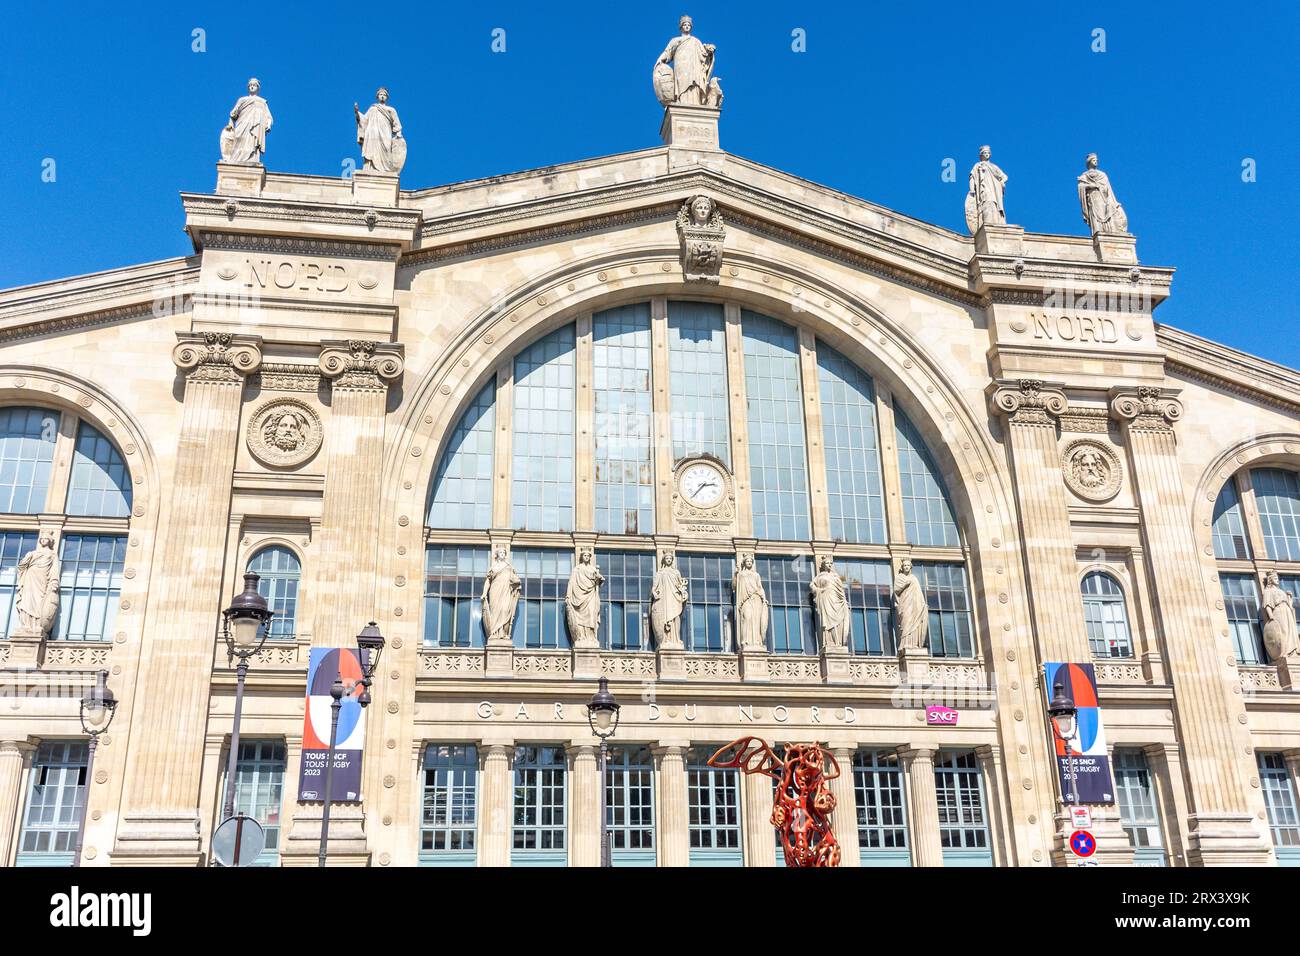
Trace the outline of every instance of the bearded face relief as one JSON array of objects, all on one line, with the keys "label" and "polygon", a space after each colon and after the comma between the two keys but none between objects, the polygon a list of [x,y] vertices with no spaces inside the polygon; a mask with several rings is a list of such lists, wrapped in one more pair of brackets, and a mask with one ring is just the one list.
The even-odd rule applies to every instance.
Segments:
[{"label": "bearded face relief", "polygon": [[1086,439],[1073,441],[1068,445],[1062,457],[1062,472],[1067,485],[1074,493],[1087,500],[1097,502],[1109,500],[1118,492],[1122,477],[1121,466],[1118,458],[1114,452],[1098,442]]},{"label": "bearded face relief", "polygon": [[260,462],[266,465],[281,467],[290,467],[303,464],[315,455],[322,442],[322,430],[318,414],[308,404],[292,399],[276,399],[262,405],[250,420],[247,441],[250,452]]}]

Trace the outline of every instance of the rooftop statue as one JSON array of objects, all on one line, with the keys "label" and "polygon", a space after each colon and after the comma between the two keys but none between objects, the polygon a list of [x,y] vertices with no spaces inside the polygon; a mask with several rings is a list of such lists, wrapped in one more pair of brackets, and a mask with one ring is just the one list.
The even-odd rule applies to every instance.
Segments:
[{"label": "rooftop statue", "polygon": [[399,173],[404,165],[406,157],[406,144],[402,134],[402,128],[396,110],[388,104],[389,94],[386,88],[381,87],[376,93],[376,101],[363,114],[359,109],[359,104],[354,103],[354,112],[357,123],[357,140],[363,154],[363,168],[385,173]]},{"label": "rooftop statue", "polygon": [[682,16],[679,22],[680,35],[672,39],[657,60],[652,75],[656,95],[663,106],[680,105],[720,108],[723,96],[718,79],[711,76],[715,57],[715,45],[703,44],[692,32],[693,23],[690,16]]},{"label": "rooftop statue", "polygon": [[1089,153],[1086,159],[1086,170],[1077,179],[1077,189],[1084,220],[1088,225],[1092,234],[1128,235],[1128,221],[1122,206],[1115,197],[1108,176],[1098,168],[1097,153]]},{"label": "rooftop statue", "polygon": [[272,125],[273,119],[266,100],[259,95],[260,81],[252,77],[247,84],[248,95],[239,98],[230,112],[227,126],[223,130],[220,138],[222,162],[261,164],[261,157],[266,148],[266,137]]},{"label": "rooftop statue", "polygon": [[1004,188],[1008,178],[1003,171],[990,161],[991,149],[986,145],[980,148],[980,159],[971,170],[969,180],[969,191],[965,201],[965,215],[969,231],[974,234],[984,225],[1005,225],[1007,220],[1004,205]]}]

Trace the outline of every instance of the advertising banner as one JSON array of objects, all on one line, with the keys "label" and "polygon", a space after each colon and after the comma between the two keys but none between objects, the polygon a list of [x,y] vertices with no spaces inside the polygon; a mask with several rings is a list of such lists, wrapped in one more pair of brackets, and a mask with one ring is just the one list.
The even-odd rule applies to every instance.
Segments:
[{"label": "advertising banner", "polygon": [[[1045,668],[1045,690],[1048,700],[1052,697],[1056,682],[1063,684],[1064,692],[1072,698],[1078,710],[1076,739],[1071,742],[1071,759],[1067,761],[1065,742],[1052,730],[1063,794],[1074,794],[1074,803],[1112,805],[1115,801],[1109,755],[1098,700],[1094,666],[1090,664],[1066,663],[1046,663]],[[1073,785],[1071,781],[1071,762],[1073,766]]]},{"label": "advertising banner", "polygon": [[337,675],[347,690],[341,702],[336,738],[334,767],[331,784],[331,802],[351,802],[360,800],[362,755],[365,732],[365,713],[358,700],[363,688],[361,681],[364,675],[360,650],[353,648],[312,648],[307,683],[299,793],[299,800],[324,800],[325,771],[329,752],[333,700],[329,692]]}]

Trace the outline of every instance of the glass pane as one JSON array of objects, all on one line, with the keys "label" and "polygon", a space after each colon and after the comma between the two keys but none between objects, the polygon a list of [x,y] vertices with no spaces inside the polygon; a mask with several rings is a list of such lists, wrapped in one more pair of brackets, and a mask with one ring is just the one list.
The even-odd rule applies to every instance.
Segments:
[{"label": "glass pane", "polygon": [[495,398],[495,382],[489,382],[477,395],[455,428],[439,463],[430,498],[427,525],[437,528],[485,529],[491,527],[493,493]]}]

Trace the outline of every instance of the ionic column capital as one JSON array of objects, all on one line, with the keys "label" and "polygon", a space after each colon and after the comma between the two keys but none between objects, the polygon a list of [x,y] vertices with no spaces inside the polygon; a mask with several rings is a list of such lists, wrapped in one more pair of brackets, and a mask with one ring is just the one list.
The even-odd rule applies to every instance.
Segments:
[{"label": "ionic column capital", "polygon": [[226,332],[210,332],[183,332],[177,334],[178,342],[172,353],[173,363],[186,374],[187,381],[242,383],[245,376],[257,371],[262,361],[261,340],[259,336],[242,335]]},{"label": "ionic column capital", "polygon": [[401,377],[404,370],[403,347],[395,343],[384,343],[368,340],[324,340],[319,358],[319,366],[324,376],[332,380],[332,388],[365,391],[385,391],[388,383]]},{"label": "ionic column capital", "polygon": [[31,753],[37,748],[37,744],[29,740],[0,740],[0,757],[6,756],[24,758]]},{"label": "ionic column capital", "polygon": [[1110,392],[1110,409],[1113,418],[1126,423],[1130,430],[1137,431],[1170,432],[1174,423],[1183,416],[1183,405],[1177,397],[1178,391],[1152,386],[1114,387]]},{"label": "ionic column capital", "polygon": [[1057,418],[1067,410],[1068,402],[1062,384],[1045,382],[1038,379],[1021,379],[1017,380],[1002,380],[995,382],[990,395],[990,402],[995,412],[1005,415],[1012,424],[1019,425],[1054,427]]}]

